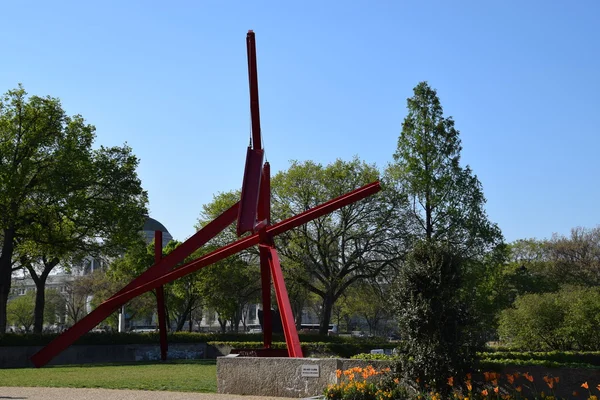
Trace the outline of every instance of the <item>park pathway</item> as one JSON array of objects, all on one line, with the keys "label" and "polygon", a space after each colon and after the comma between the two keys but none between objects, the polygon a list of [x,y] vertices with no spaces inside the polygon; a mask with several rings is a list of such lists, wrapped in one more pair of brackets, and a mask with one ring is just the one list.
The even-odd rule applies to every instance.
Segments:
[{"label": "park pathway", "polygon": [[34,387],[4,387],[0,386],[0,400],[4,400],[8,399],[15,400],[94,400],[205,400],[289,400],[289,398],[233,395],[206,393],[176,392],[127,390],[78,388],[56,388]]}]

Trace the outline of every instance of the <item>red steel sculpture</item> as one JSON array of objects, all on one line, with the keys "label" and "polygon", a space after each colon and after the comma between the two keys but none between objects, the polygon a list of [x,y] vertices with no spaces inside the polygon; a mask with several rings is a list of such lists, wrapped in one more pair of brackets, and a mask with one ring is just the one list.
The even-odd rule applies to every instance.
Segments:
[{"label": "red steel sculpture", "polygon": [[[251,146],[248,147],[240,201],[212,221],[166,256],[162,257],[162,232],[157,231],[155,235],[155,264],[55,339],[31,358],[36,367],[42,367],[84,334],[90,331],[121,306],[135,297],[152,290],[156,290],[160,334],[161,356],[163,360],[167,358],[167,342],[163,285],[173,281],[255,245],[259,246],[262,294],[263,320],[263,335],[264,348],[267,355],[272,343],[271,296],[271,280],[274,287],[288,351],[288,357],[303,357],[278,255],[274,244],[273,237],[378,192],[381,184],[377,181],[362,187],[273,225],[270,220],[270,167],[268,162],[263,164],[263,152],[261,140],[255,36],[253,31],[249,31],[246,39],[247,45],[252,135]],[[175,266],[222,231],[237,219],[237,236],[247,235],[202,257],[176,268]]]}]

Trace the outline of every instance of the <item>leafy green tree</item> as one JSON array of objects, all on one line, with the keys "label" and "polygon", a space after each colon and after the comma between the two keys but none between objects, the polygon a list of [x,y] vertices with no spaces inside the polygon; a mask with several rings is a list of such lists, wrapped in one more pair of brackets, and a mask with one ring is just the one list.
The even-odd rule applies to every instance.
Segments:
[{"label": "leafy green tree", "polygon": [[386,284],[380,284],[375,281],[373,282],[365,281],[360,282],[349,288],[340,300],[342,308],[341,314],[350,317],[358,317],[365,321],[369,330],[369,334],[373,335],[382,333],[383,323],[393,317],[388,302],[389,294],[389,286]]},{"label": "leafy green tree", "polygon": [[425,82],[420,82],[413,90],[413,96],[407,99],[408,114],[403,122],[394,161],[387,171],[397,193],[408,200],[407,216],[409,228],[415,248],[408,262],[403,265],[397,279],[394,299],[401,335],[405,341],[405,356],[402,360],[402,367],[411,377],[418,378],[442,390],[447,389],[445,379],[462,371],[474,355],[474,351],[482,339],[475,323],[477,289],[483,283],[476,278],[488,279],[483,273],[486,267],[498,268],[501,264],[497,262],[486,264],[486,257],[503,242],[499,228],[488,220],[484,207],[485,201],[481,184],[468,166],[464,167],[460,164],[461,141],[452,117],[444,117],[442,107],[436,91]]},{"label": "leafy green tree", "polygon": [[[275,241],[282,256],[282,266],[288,277],[296,281],[321,299],[320,334],[327,334],[334,304],[353,284],[390,273],[405,251],[404,207],[397,197],[390,196],[391,191],[384,191],[310,222],[276,237]],[[326,166],[309,161],[303,163],[293,162],[288,170],[278,173],[273,179],[273,220],[281,220],[304,211],[378,179],[380,174],[375,166],[367,164],[356,158],[348,162],[340,160]]]},{"label": "leafy green tree", "polygon": [[16,327],[26,333],[30,333],[33,328],[34,318],[33,314],[35,295],[32,291],[28,291],[25,295],[18,296],[10,301],[7,308],[8,322]]},{"label": "leafy green tree", "polygon": [[23,87],[5,93],[0,102],[0,235],[2,242],[0,257],[0,333],[6,329],[6,306],[11,284],[11,275],[15,268],[27,267],[38,288],[36,302],[36,329],[40,331],[43,318],[45,280],[52,269],[78,252],[117,254],[125,249],[138,234],[146,209],[147,197],[135,172],[138,162],[128,146],[92,149],[95,128],[78,115],[68,117],[57,98],[28,96]]},{"label": "leafy green tree", "polygon": [[588,350],[596,351],[600,349],[600,334],[597,327],[600,323],[600,288],[566,286],[557,292],[552,293],[527,294],[517,297],[513,307],[505,310],[501,313],[499,332],[503,341],[515,347],[530,351],[541,350]]},{"label": "leafy green tree", "polygon": [[499,228],[488,220],[484,207],[485,201],[481,184],[468,166],[462,167],[460,163],[461,142],[452,117],[444,117],[442,107],[436,91],[425,82],[421,82],[414,89],[414,96],[407,99],[408,113],[403,123],[394,160],[388,171],[390,176],[396,183],[396,189],[408,198],[410,206],[408,210],[412,231],[418,240],[424,239],[431,242],[445,243],[467,258],[481,256],[503,240]]},{"label": "leafy green tree", "polygon": [[52,289],[46,289],[45,299],[44,316],[44,323],[51,325],[54,325],[64,323],[65,316],[66,302],[65,298],[58,290]]},{"label": "leafy green tree", "polygon": [[552,238],[543,244],[547,258],[550,263],[550,274],[556,281],[575,285],[588,286],[600,286],[600,226],[591,229],[587,228],[579,227],[572,229],[569,237],[555,234]]}]

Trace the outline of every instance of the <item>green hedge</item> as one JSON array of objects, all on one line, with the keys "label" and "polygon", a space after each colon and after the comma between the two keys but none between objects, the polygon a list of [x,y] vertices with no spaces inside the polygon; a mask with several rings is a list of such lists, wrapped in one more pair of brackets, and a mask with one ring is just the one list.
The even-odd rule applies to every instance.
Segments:
[{"label": "green hedge", "polygon": [[600,366],[600,352],[597,351],[591,352],[559,351],[541,352],[527,352],[503,351],[501,352],[487,352],[479,353],[478,355],[480,359],[490,361],[502,360],[521,361],[527,361],[531,360],[538,361],[546,361],[555,362],[563,364],[587,364],[595,366]]},{"label": "green hedge", "polygon": [[[541,366],[551,368],[575,368],[600,369],[600,352],[512,352],[504,351],[502,352],[486,352],[478,353],[478,369],[483,370],[499,370],[508,366]],[[370,360],[395,360],[394,356],[390,356],[378,354],[357,354],[351,358],[357,359]]]},{"label": "green hedge", "polygon": [[[77,340],[74,344],[87,345],[143,344],[159,343],[159,332],[150,333],[87,333]],[[173,343],[191,343],[222,342],[251,342],[262,343],[262,334],[216,333],[202,333],[177,332],[168,334],[168,342]],[[328,343],[342,345],[349,344],[373,348],[381,348],[385,345],[390,345],[386,341],[373,339],[364,339],[345,337],[308,334],[299,334],[301,343]],[[49,344],[59,334],[9,334],[0,335],[0,346],[41,346]],[[273,335],[273,342],[285,342],[283,335]]]},{"label": "green hedge", "polygon": [[[375,341],[363,341],[362,340],[353,343],[349,341],[344,343],[326,342],[302,342],[303,353],[308,356],[331,356],[345,358],[349,358],[357,354],[367,352],[374,348],[383,348],[392,349],[397,346],[392,343],[383,343]],[[262,348],[262,342],[247,342],[219,341],[212,341],[207,343],[216,346],[230,346],[233,348],[242,348],[251,349]],[[273,342],[272,347],[276,349],[287,349],[286,342]]]}]

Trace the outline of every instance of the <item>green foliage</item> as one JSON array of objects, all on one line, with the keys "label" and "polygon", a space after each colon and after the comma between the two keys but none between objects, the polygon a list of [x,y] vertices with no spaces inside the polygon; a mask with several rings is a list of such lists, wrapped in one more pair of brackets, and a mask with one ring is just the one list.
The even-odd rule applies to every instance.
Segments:
[{"label": "green foliage", "polygon": [[[321,334],[327,332],[334,304],[353,284],[379,276],[390,270],[402,253],[401,248],[403,244],[402,214],[404,209],[396,199],[384,192],[351,204],[276,237],[276,243],[282,255],[282,267],[289,281],[298,283],[308,291],[318,297],[320,304]],[[332,199],[378,179],[380,174],[376,167],[356,158],[348,162],[340,160],[325,166],[311,161],[293,162],[288,170],[278,173],[272,180],[273,200],[273,221],[282,220]]]},{"label": "green foliage", "polygon": [[485,361],[504,361],[508,362],[517,361],[545,361],[554,362],[562,364],[585,364],[600,367],[600,351],[586,352],[562,351],[538,352],[532,352],[526,351],[522,352],[512,351],[503,351],[501,352],[482,352],[477,355],[480,360]]},{"label": "green foliage", "polygon": [[27,333],[31,332],[33,328],[34,320],[35,292],[29,291],[24,295],[18,296],[10,301],[9,302],[7,308],[8,322],[24,332]]},{"label": "green foliage", "polygon": [[396,361],[398,357],[393,355],[380,354],[360,353],[349,358],[353,359],[357,359],[369,361],[373,360],[382,361]]},{"label": "green foliage", "polygon": [[423,239],[452,244],[455,250],[465,258],[480,256],[501,242],[502,236],[499,228],[488,220],[484,208],[485,200],[481,184],[468,166],[460,167],[461,142],[452,117],[444,117],[442,107],[436,91],[425,82],[420,82],[414,89],[414,95],[407,100],[408,114],[404,121],[394,157],[395,163],[389,168],[388,173],[396,185],[397,190],[409,199],[408,217],[417,239]]},{"label": "green foliage", "polygon": [[478,338],[470,332],[472,317],[468,299],[460,297],[461,280],[461,259],[446,249],[427,243],[420,243],[410,255],[404,267],[399,273],[393,293],[393,302],[399,322],[399,333],[402,338],[400,350],[400,368],[407,377],[421,381],[441,390],[445,389],[445,378],[462,375],[473,361],[479,343]]},{"label": "green foliage", "polygon": [[597,328],[600,324],[600,288],[566,287],[555,293],[529,294],[518,297],[515,302],[514,307],[503,311],[501,315],[499,331],[502,339],[514,347],[532,350],[600,350],[600,333]]},{"label": "green foliage", "polygon": [[146,212],[147,196],[136,173],[138,160],[127,145],[119,147],[92,147],[95,136],[95,128],[78,115],[67,116],[58,99],[49,97],[28,96],[20,85],[0,98],[0,234],[3,238],[0,254],[0,332],[4,331],[6,323],[6,303],[10,287],[13,265],[27,269],[35,282],[40,296],[36,304],[36,329],[41,330],[44,305],[43,297],[46,277],[60,260],[65,266],[75,262],[84,254],[117,256],[138,236]]}]

